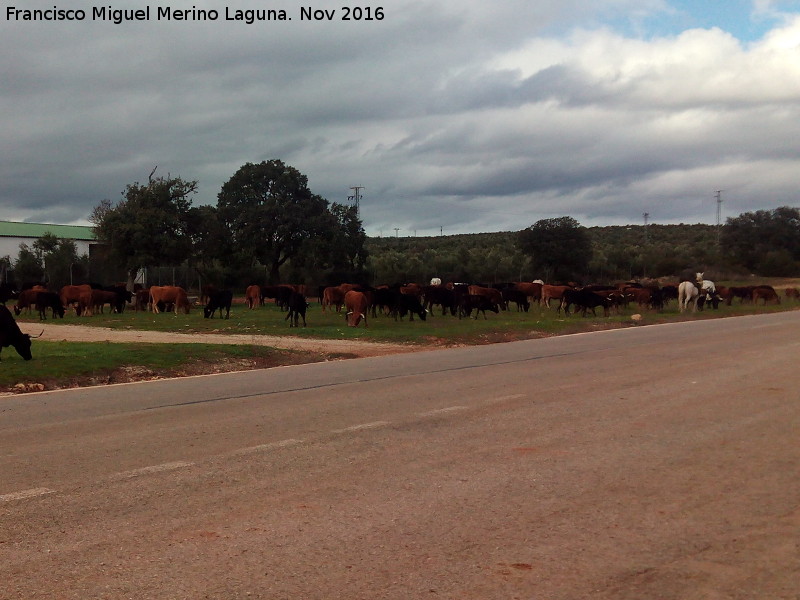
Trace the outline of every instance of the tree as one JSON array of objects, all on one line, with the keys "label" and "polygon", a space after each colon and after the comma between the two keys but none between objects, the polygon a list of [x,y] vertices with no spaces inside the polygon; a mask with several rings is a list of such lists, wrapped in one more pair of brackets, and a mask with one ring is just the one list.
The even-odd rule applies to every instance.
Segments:
[{"label": "tree", "polygon": [[735,261],[745,266],[751,271],[760,272],[765,275],[793,275],[797,273],[800,256],[800,208],[780,207],[773,210],[761,210],[742,214],[734,218],[728,218],[721,234],[721,244]]},{"label": "tree", "polygon": [[20,250],[14,269],[14,273],[19,283],[43,283],[56,290],[71,282],[73,274],[79,278],[84,277],[89,258],[85,255],[79,258],[74,240],[58,238],[51,232],[47,232],[32,243],[31,248],[25,244],[20,244]]},{"label": "tree", "polygon": [[228,230],[219,218],[219,212],[216,207],[207,205],[190,208],[187,214],[187,232],[192,246],[191,261],[201,274],[207,277],[214,268],[219,260],[231,255],[230,234]]},{"label": "tree", "polygon": [[312,193],[308,187],[306,176],[279,160],[270,160],[258,164],[246,163],[223,185],[218,197],[218,208],[221,221],[227,226],[231,234],[232,245],[243,259],[253,263],[257,261],[269,269],[269,283],[278,283],[280,279],[280,268],[289,260],[298,256],[305,242],[319,236],[324,237],[330,234],[328,204],[324,198]]},{"label": "tree", "polygon": [[14,274],[19,284],[34,283],[42,283],[44,276],[44,271],[39,255],[26,244],[22,243],[19,247],[19,253],[14,264]]},{"label": "tree", "polygon": [[357,211],[357,207],[331,203],[330,212],[334,219],[335,226],[333,230],[333,241],[331,245],[334,267],[339,269],[346,268],[353,270],[362,270],[366,263],[368,256],[365,246],[367,237]]},{"label": "tree", "polygon": [[529,255],[534,266],[545,280],[562,280],[579,279],[587,273],[592,256],[591,241],[586,229],[571,217],[564,217],[540,220],[530,227],[519,232],[518,244],[523,253]]},{"label": "tree", "polygon": [[191,195],[197,191],[197,182],[168,177],[152,179],[144,186],[137,182],[128,185],[123,193],[123,199],[114,206],[109,200],[104,200],[94,209],[90,218],[98,240],[110,246],[110,256],[127,270],[130,284],[138,269],[143,267],[180,264],[190,256],[192,245],[188,230],[188,212],[191,206]]}]

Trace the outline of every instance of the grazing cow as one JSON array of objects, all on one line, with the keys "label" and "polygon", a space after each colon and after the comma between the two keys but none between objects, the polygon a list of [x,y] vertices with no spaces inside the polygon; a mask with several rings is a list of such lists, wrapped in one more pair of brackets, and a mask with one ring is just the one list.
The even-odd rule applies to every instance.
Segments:
[{"label": "grazing cow", "polygon": [[543,284],[536,281],[532,282],[516,282],[514,287],[518,290],[526,294],[527,297],[531,299],[530,301],[539,304],[542,298],[542,290]]},{"label": "grazing cow", "polygon": [[56,314],[61,318],[63,318],[65,314],[65,310],[57,293],[51,292],[38,292],[35,303],[36,308],[39,314],[40,320],[46,320],[46,312],[47,308],[50,308],[52,312],[52,318],[56,318]]},{"label": "grazing cow", "polygon": [[365,293],[351,290],[344,295],[344,303],[346,311],[346,320],[349,327],[357,327],[363,317],[365,329],[368,325],[367,320],[367,312],[369,308],[369,303]]},{"label": "grazing cow", "polygon": [[32,359],[31,346],[31,336],[27,334],[23,334],[19,328],[10,310],[4,305],[0,305],[0,353],[4,347],[13,346],[19,355],[26,361]]},{"label": "grazing cow", "polygon": [[208,284],[201,287],[199,300],[200,304],[207,304],[210,300],[212,294],[217,291],[217,287],[213,284]]},{"label": "grazing cow", "polygon": [[225,319],[228,319],[230,314],[231,306],[233,299],[233,292],[230,290],[211,290],[208,295],[208,302],[204,309],[204,318],[213,318],[216,311],[218,310],[220,318],[222,318],[222,312],[224,308],[226,311]]},{"label": "grazing cow", "polygon": [[777,304],[781,304],[780,298],[773,287],[765,285],[763,286],[756,286],[752,292],[752,298],[754,305],[760,299],[764,301],[763,304],[766,305],[768,301],[773,301]]},{"label": "grazing cow", "polygon": [[263,305],[266,299],[274,299],[276,306],[279,302],[278,299],[282,292],[280,286],[272,285],[266,286],[261,286],[260,291],[260,303]]},{"label": "grazing cow", "polygon": [[789,287],[784,290],[785,298],[788,300],[792,299],[796,300],[800,300],[800,290],[794,287]]},{"label": "grazing cow", "polygon": [[470,285],[468,288],[468,295],[481,295],[488,299],[491,303],[495,304],[504,310],[508,308],[500,290],[483,286],[475,285]]},{"label": "grazing cow", "polygon": [[288,311],[285,320],[289,320],[290,327],[299,327],[299,317],[302,316],[303,322],[303,326],[306,327],[306,311],[309,305],[304,294],[297,292],[292,292],[288,300]]},{"label": "grazing cow", "polygon": [[415,313],[421,320],[426,321],[427,312],[417,295],[413,295],[400,293],[395,296],[395,303],[392,311],[396,321],[398,316],[402,319],[407,314],[409,314],[409,320],[413,322]]},{"label": "grazing cow", "polygon": [[102,314],[104,311],[104,305],[108,303],[113,312],[121,313],[125,302],[124,297],[113,291],[108,291],[100,289],[92,289],[89,295],[85,293],[81,295],[82,311],[82,315],[88,316],[98,310]]},{"label": "grazing cow", "polygon": [[581,310],[581,314],[585,317],[588,309],[591,309],[594,316],[596,316],[596,307],[602,306],[604,310],[604,316],[608,317],[610,308],[612,301],[609,296],[589,290],[580,290],[568,289],[563,291],[562,300],[565,314],[569,315],[569,307],[573,304]]},{"label": "grazing cow", "polygon": [[559,300],[559,311],[563,300],[563,294],[565,290],[572,289],[570,286],[558,286],[545,284],[542,287],[541,303],[548,308],[550,308],[550,300],[553,299]]},{"label": "grazing cow", "polygon": [[185,314],[189,314],[191,308],[187,293],[183,288],[176,286],[151,286],[149,291],[150,293],[150,301],[153,313],[160,313],[159,303],[163,303],[166,305],[174,305],[174,312],[177,316],[179,308],[185,312]]},{"label": "grazing cow", "polygon": [[698,289],[694,283],[690,281],[682,281],[678,287],[678,301],[680,312],[684,312],[690,306],[693,313],[697,310],[699,294]]},{"label": "grazing cow", "polygon": [[36,285],[31,288],[25,289],[18,294],[17,301],[13,308],[15,315],[19,315],[23,309],[27,309],[28,314],[31,312],[31,308],[35,306],[37,294],[41,292],[47,292],[46,288],[40,285]]},{"label": "grazing cow", "polygon": [[61,288],[59,294],[62,304],[65,308],[74,307],[76,311],[76,314],[80,315],[80,302],[81,294],[92,290],[91,286],[87,284],[81,285],[66,285]]},{"label": "grazing cow", "polygon": [[148,306],[150,301],[150,295],[149,288],[145,289],[141,289],[136,291],[134,295],[134,311],[147,311],[149,310]]},{"label": "grazing cow", "polygon": [[[371,314],[373,318],[377,317],[379,312],[383,314],[387,314],[391,315],[395,313],[395,307],[398,301],[400,295],[399,286],[391,287],[384,285],[369,289],[368,301],[371,306]],[[355,290],[365,292],[365,289],[360,287]]]},{"label": "grazing cow", "polygon": [[734,298],[739,298],[741,303],[752,301],[752,293],[756,286],[736,286],[734,287],[729,287],[724,299],[727,305],[730,306]]},{"label": "grazing cow", "polygon": [[323,289],[322,311],[324,312],[326,306],[329,307],[336,306],[336,313],[340,313],[343,305],[346,292],[342,288],[342,286],[330,286]]},{"label": "grazing cow", "polygon": [[126,286],[122,284],[117,284],[110,286],[106,286],[102,288],[104,291],[116,293],[116,298],[112,303],[113,312],[120,314],[124,312],[126,304],[133,301],[134,294],[126,288]]},{"label": "grazing cow", "polygon": [[678,287],[674,285],[670,284],[662,287],[661,289],[663,301],[665,305],[667,304],[670,299],[678,300]]},{"label": "grazing cow", "polygon": [[631,301],[636,302],[639,307],[641,308],[650,306],[652,301],[653,293],[652,289],[641,287],[626,287],[623,291],[627,301]]},{"label": "grazing cow", "polygon": [[475,319],[477,319],[479,312],[483,314],[485,320],[487,319],[485,311],[489,310],[495,313],[499,314],[499,308],[497,304],[492,302],[490,299],[483,295],[477,295],[467,294],[461,296],[459,300],[459,318],[471,316],[474,309],[475,311]]},{"label": "grazing cow", "polygon": [[501,290],[501,295],[507,307],[511,301],[517,305],[517,312],[523,311],[528,312],[530,307],[530,303],[528,299],[528,295],[524,292],[516,288],[508,287]]},{"label": "grazing cow", "polygon": [[455,292],[453,290],[443,286],[426,286],[423,290],[424,304],[425,308],[433,315],[433,305],[440,305],[442,310],[443,317],[448,309],[451,315],[455,316],[457,309],[457,300]]},{"label": "grazing cow", "polygon": [[246,288],[245,296],[245,300],[246,304],[249,309],[254,309],[256,306],[261,304],[261,290],[260,286],[256,285],[251,285]]}]

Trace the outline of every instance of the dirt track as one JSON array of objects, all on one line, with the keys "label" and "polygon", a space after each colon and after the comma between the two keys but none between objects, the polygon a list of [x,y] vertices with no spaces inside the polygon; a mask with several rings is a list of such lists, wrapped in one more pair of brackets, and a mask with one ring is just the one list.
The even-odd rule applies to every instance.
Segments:
[{"label": "dirt track", "polygon": [[54,341],[90,341],[94,342],[103,341],[122,343],[190,343],[247,344],[275,347],[283,349],[346,354],[361,357],[373,356],[416,351],[422,349],[418,346],[350,340],[331,340],[276,336],[257,335],[182,334],[170,332],[127,330],[118,330],[99,327],[75,325],[57,325],[33,323],[20,323],[20,327],[24,333],[37,335],[43,330],[43,339]]}]

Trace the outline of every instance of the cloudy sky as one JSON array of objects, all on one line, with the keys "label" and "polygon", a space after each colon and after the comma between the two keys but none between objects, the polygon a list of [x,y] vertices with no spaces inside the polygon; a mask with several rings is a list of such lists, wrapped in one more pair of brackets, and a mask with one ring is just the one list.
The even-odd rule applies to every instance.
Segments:
[{"label": "cloudy sky", "polygon": [[[362,186],[361,214],[368,235],[426,235],[519,230],[541,219],[569,215],[585,225],[642,224],[645,211],[651,223],[716,223],[718,189],[723,219],[747,211],[800,204],[800,1],[742,0],[394,0],[349,5],[328,0],[121,2],[3,0],[0,18],[0,121],[0,220],[86,225],[91,209],[105,198],[117,202],[127,183],[146,182],[150,170],[199,182],[194,204],[215,204],[220,187],[245,163],[279,158],[308,176],[310,189],[331,201],[346,202],[353,186]],[[84,10],[84,20],[33,21],[14,9],[50,9]],[[93,8],[149,10],[149,19],[120,22],[93,18]],[[285,11],[286,21],[235,21],[236,11],[267,8]],[[358,6],[378,20],[344,21],[344,6]],[[302,6],[334,12],[332,20],[302,20]],[[187,21],[159,19],[158,10],[193,9]]]}]

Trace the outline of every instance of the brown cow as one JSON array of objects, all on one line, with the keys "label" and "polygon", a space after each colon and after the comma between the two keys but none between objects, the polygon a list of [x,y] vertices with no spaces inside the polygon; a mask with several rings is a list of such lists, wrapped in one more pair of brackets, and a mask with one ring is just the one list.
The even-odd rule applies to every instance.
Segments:
[{"label": "brown cow", "polygon": [[534,282],[516,282],[514,285],[516,289],[526,294],[527,297],[531,299],[532,302],[540,303],[542,296],[542,284]]},{"label": "brown cow", "polygon": [[176,286],[152,286],[150,289],[150,300],[153,313],[159,313],[158,303],[162,302],[165,304],[173,304],[176,316],[179,309],[183,309],[186,315],[190,313],[190,304],[187,293],[183,288]]},{"label": "brown cow", "polygon": [[344,285],[350,285],[348,284],[343,284],[339,286],[332,286],[326,287],[323,291],[322,310],[324,313],[326,305],[328,307],[336,306],[336,313],[341,312],[342,304],[343,306],[346,292],[351,290],[346,290],[342,289]]},{"label": "brown cow", "polygon": [[245,301],[249,309],[253,309],[261,303],[261,289],[259,285],[251,285],[246,288],[245,297]]},{"label": "brown cow", "polygon": [[626,301],[635,301],[640,308],[649,306],[651,304],[652,296],[652,290],[648,288],[625,287],[622,291]]},{"label": "brown cow", "polygon": [[71,304],[79,317],[80,313],[80,306],[81,294],[88,292],[90,293],[92,288],[87,283],[82,285],[67,285],[62,287],[59,294],[62,304],[66,310]]},{"label": "brown cow", "polygon": [[755,304],[759,299],[763,299],[765,306],[768,301],[773,301],[777,304],[781,304],[780,298],[772,286],[758,286],[753,289],[752,294],[753,303]]},{"label": "brown cow", "polygon": [[367,321],[367,312],[369,307],[369,303],[367,297],[364,293],[351,290],[346,293],[344,298],[344,302],[346,309],[346,320],[349,327],[357,327],[363,317],[365,329],[368,326]]},{"label": "brown cow", "polygon": [[499,290],[475,285],[468,285],[468,294],[473,295],[482,296],[488,300],[492,304],[496,305],[504,310],[507,310],[507,304]]},{"label": "brown cow", "polygon": [[19,315],[23,309],[27,309],[28,314],[31,312],[31,308],[35,306],[38,294],[41,292],[47,292],[46,288],[40,285],[36,285],[29,289],[24,290],[19,293],[16,304],[13,307],[15,315]]},{"label": "brown cow", "polygon": [[558,286],[546,284],[542,286],[542,292],[541,303],[550,309],[550,300],[555,299],[559,301],[558,309],[560,310],[563,303],[563,294],[565,290],[573,289],[569,286]]},{"label": "brown cow", "polygon": [[792,299],[796,300],[800,300],[800,290],[794,287],[789,287],[784,290],[784,293],[787,300]]}]

